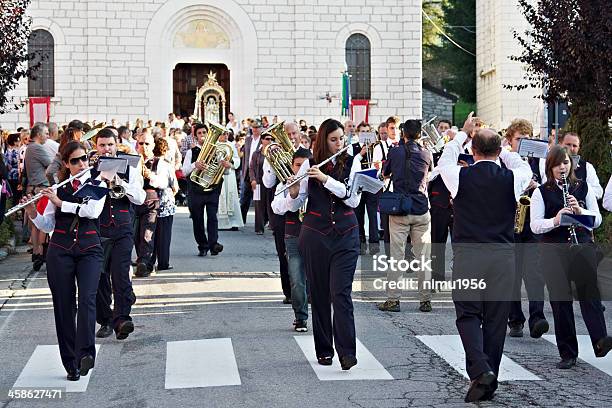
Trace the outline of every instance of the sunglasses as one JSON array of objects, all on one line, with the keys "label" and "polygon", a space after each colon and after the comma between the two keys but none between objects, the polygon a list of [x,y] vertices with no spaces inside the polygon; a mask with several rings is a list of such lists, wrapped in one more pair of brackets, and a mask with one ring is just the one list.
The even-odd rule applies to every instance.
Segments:
[{"label": "sunglasses", "polygon": [[143,145],[151,145],[151,143],[147,142],[138,142],[138,144],[142,146]]},{"label": "sunglasses", "polygon": [[267,138],[264,138],[264,140],[272,141],[273,139],[269,137],[265,137]]},{"label": "sunglasses", "polygon": [[72,165],[76,165],[80,163],[78,162],[87,162],[88,160],[87,154],[82,156],[69,159],[69,163]]}]

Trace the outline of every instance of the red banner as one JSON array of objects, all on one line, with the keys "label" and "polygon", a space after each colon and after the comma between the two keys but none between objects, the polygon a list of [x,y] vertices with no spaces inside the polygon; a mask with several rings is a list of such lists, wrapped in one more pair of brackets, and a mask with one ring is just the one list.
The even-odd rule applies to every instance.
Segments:
[{"label": "red banner", "polygon": [[30,97],[29,100],[30,124],[30,129],[36,122],[48,123],[50,118],[50,97]]},{"label": "red banner", "polygon": [[351,107],[352,119],[356,127],[362,122],[368,123],[369,109],[369,100],[351,100]]}]

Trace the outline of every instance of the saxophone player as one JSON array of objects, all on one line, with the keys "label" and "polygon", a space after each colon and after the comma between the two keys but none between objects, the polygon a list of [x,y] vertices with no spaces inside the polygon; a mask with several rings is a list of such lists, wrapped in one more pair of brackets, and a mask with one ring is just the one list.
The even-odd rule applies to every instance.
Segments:
[{"label": "saxophone player", "polygon": [[[539,267],[537,238],[531,230],[529,223],[524,221],[529,218],[529,204],[524,209],[519,201],[517,212],[522,209],[522,223],[519,219],[520,225],[515,225],[515,277],[513,294],[508,321],[509,331],[509,337],[522,337],[524,324],[526,319],[521,306],[521,292],[522,282],[524,282],[529,302],[529,318],[528,322],[531,338],[539,338],[550,329],[544,314],[544,281]],[[524,138],[531,138],[533,134],[533,127],[526,119],[514,119],[505,132],[505,138],[511,148],[511,152],[518,152],[520,140]],[[538,158],[528,157],[527,161],[533,173],[532,179],[528,187],[523,193],[521,199],[528,202],[533,193],[534,189],[538,187],[541,181]]]}]

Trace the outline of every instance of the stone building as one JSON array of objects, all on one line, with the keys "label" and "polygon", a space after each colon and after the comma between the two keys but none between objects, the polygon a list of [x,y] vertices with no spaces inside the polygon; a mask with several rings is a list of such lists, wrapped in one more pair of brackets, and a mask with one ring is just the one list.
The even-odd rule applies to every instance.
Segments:
[{"label": "stone building", "polygon": [[[132,122],[137,118],[165,120],[171,111],[192,115],[197,106],[209,105],[222,118],[222,100],[196,101],[196,91],[212,73],[225,94],[224,112],[234,111],[239,118],[255,115],[277,115],[282,119],[303,119],[316,124],[328,117],[341,117],[342,76],[347,61],[351,79],[353,99],[369,99],[370,122],[378,123],[392,114],[405,118],[420,118],[422,113],[421,66],[421,0],[416,0],[43,0],[33,0],[29,10],[36,36],[31,45],[51,54],[38,80],[21,83],[14,95],[23,102],[34,96],[50,97],[51,120],[62,124],[76,117],[86,120]],[[0,117],[0,123],[6,128],[27,125],[30,117],[26,106],[22,110]]]}]

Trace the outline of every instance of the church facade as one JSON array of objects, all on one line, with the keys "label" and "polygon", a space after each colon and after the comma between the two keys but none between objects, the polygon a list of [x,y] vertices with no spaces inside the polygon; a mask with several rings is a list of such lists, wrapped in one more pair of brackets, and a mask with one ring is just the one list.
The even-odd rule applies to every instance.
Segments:
[{"label": "church facade", "polygon": [[[282,120],[305,119],[310,123],[318,124],[327,117],[341,118],[342,73],[348,69],[353,100],[367,101],[369,123],[377,124],[392,115],[408,118],[420,118],[422,113],[421,32],[421,0],[80,0],[33,0],[28,13],[33,17],[33,32],[37,34],[31,45],[48,51],[51,55],[37,80],[23,81],[16,90],[15,97],[26,103],[21,110],[0,117],[0,122],[4,128],[28,125],[30,118],[28,103],[30,97],[50,97],[50,121],[65,123],[73,118],[101,121],[165,120],[169,111],[186,115],[216,113],[222,122],[231,110],[240,118],[258,115],[277,116]],[[214,98],[202,98],[201,88],[212,76],[220,89]]]}]

